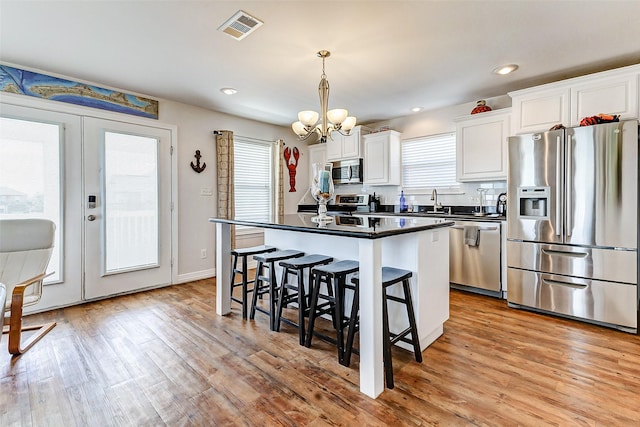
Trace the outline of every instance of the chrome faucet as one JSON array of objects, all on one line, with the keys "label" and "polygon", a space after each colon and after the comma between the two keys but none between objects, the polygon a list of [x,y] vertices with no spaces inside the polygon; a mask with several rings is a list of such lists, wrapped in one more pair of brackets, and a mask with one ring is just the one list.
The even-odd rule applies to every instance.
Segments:
[{"label": "chrome faucet", "polygon": [[437,212],[439,208],[442,208],[442,206],[438,201],[438,197],[437,190],[434,188],[432,191],[431,198],[430,200],[434,201],[433,212]]}]

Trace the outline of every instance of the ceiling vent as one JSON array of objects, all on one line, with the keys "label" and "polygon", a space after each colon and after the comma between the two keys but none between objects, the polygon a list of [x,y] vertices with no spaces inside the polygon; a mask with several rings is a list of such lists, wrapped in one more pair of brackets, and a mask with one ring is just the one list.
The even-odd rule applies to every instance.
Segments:
[{"label": "ceiling vent", "polygon": [[261,26],[263,22],[241,10],[240,10],[217,29],[229,35],[237,40],[241,40]]}]

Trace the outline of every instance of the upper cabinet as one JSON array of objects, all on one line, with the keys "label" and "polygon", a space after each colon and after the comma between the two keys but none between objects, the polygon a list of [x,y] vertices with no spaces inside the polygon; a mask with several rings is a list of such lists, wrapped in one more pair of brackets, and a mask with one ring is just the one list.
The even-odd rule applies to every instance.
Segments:
[{"label": "upper cabinet", "polygon": [[312,165],[315,163],[319,163],[323,164],[327,162],[326,151],[326,144],[317,144],[308,146],[309,170],[309,183],[313,182],[313,169]]},{"label": "upper cabinet", "polygon": [[370,129],[362,126],[355,126],[350,132],[350,134],[345,136],[336,131],[332,132],[331,137],[327,139],[326,146],[327,161],[331,161],[354,158],[358,158],[363,156],[362,149],[362,137],[370,132]]},{"label": "upper cabinet", "polygon": [[638,98],[638,81],[640,73],[640,66],[630,66],[522,90],[508,93],[512,98],[512,115],[511,126],[513,134],[518,134],[545,131],[558,123],[568,127],[578,126],[583,118],[597,115],[601,113],[619,115],[621,119],[639,118]]},{"label": "upper cabinet", "polygon": [[400,133],[392,130],[369,134],[364,136],[364,184],[371,185],[401,185],[401,158]]},{"label": "upper cabinet", "polygon": [[507,178],[507,152],[511,109],[502,109],[489,112],[466,116],[456,119],[457,124],[456,141],[456,163],[457,178],[459,182],[484,180],[502,180]]}]

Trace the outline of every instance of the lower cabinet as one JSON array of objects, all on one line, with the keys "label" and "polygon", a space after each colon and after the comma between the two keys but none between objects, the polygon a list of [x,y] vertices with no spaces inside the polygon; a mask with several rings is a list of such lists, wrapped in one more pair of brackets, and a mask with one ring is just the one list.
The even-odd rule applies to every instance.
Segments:
[{"label": "lower cabinet", "polygon": [[364,184],[369,185],[401,185],[401,158],[400,133],[392,130],[364,135]]}]

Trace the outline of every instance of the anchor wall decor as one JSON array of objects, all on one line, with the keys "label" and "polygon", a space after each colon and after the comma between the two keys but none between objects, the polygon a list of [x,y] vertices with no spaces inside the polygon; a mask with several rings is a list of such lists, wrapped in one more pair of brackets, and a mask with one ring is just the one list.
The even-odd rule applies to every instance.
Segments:
[{"label": "anchor wall decor", "polygon": [[195,153],[194,157],[196,158],[196,164],[194,165],[193,161],[190,163],[191,167],[195,172],[200,173],[206,168],[206,163],[203,162],[201,166],[200,161],[201,157],[200,150],[196,150]]},{"label": "anchor wall decor", "polygon": [[[288,146],[284,151],[284,157],[286,161],[287,167],[289,171],[290,181],[290,187],[289,192],[296,192],[295,186],[296,178],[295,180],[296,174],[296,168],[298,164],[298,160],[300,155],[298,147],[293,147],[293,151]],[[293,158],[291,157],[293,153]]]}]

